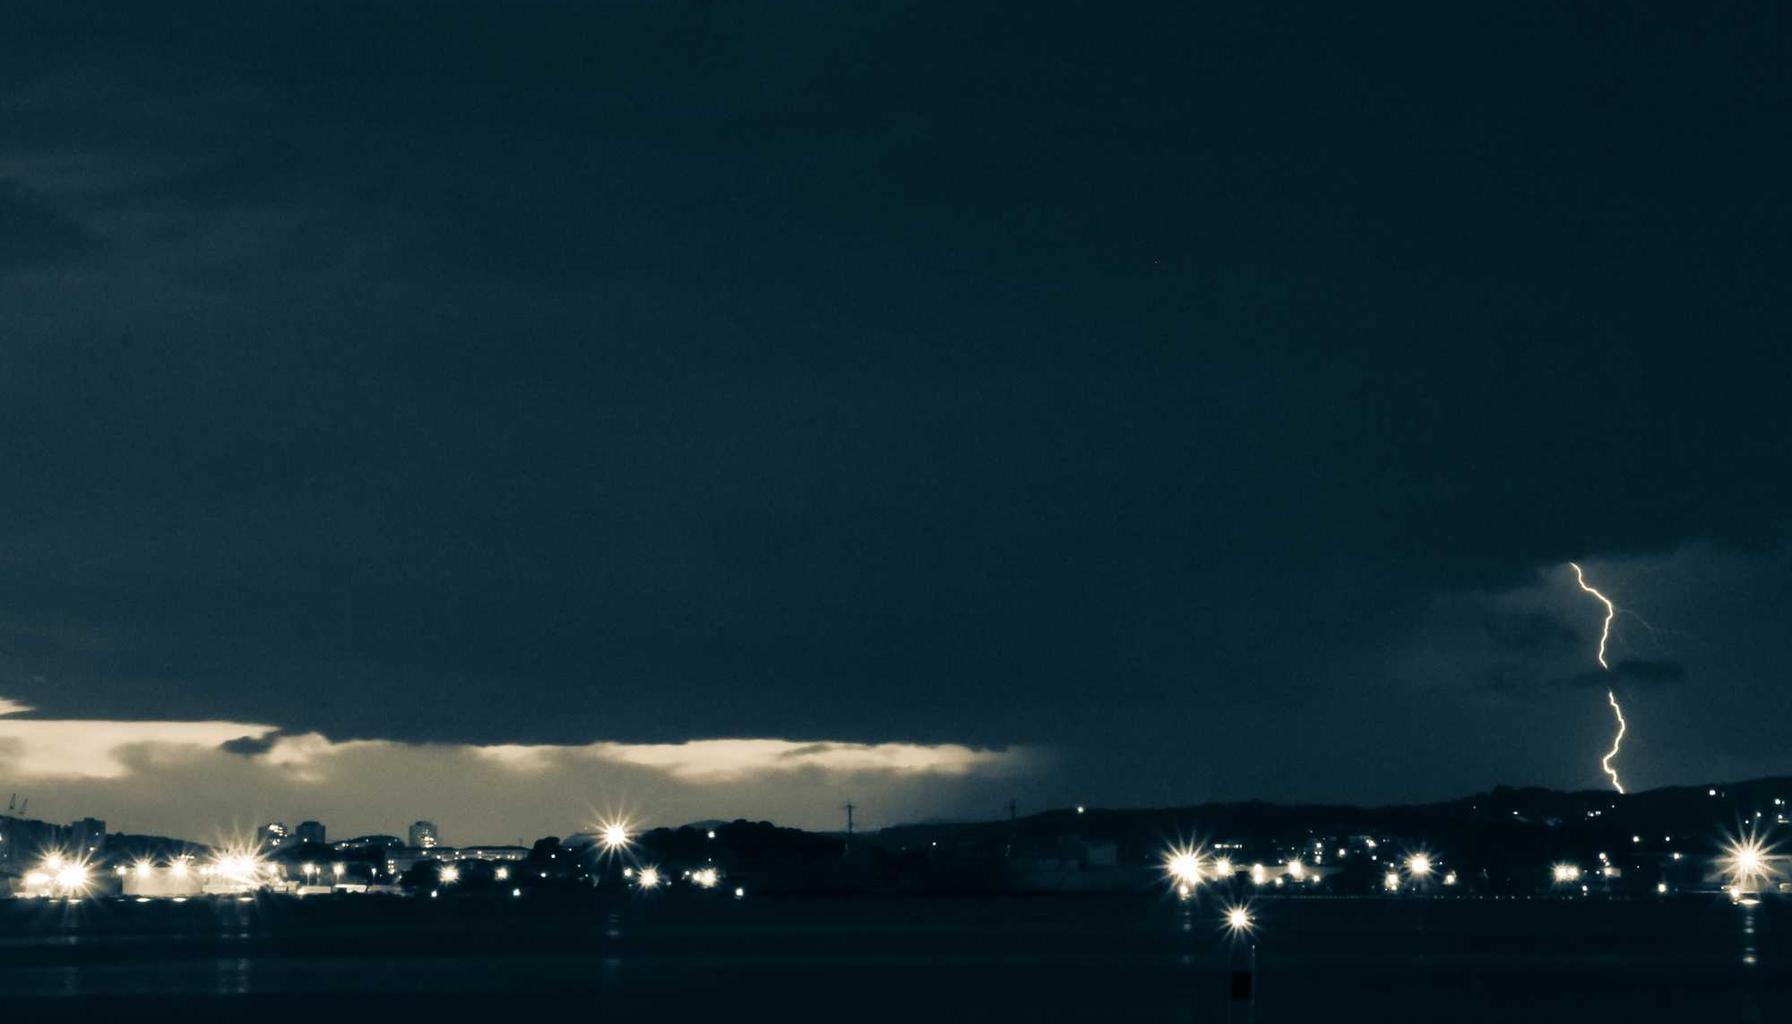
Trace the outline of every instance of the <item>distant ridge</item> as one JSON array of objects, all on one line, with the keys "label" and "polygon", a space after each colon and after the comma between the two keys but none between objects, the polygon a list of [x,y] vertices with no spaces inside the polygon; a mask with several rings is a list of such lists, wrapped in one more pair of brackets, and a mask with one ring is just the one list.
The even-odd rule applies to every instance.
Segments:
[{"label": "distant ridge", "polygon": [[1055,836],[1080,836],[1144,842],[1186,839],[1260,841],[1310,835],[1386,835],[1479,848],[1504,847],[1515,850],[1544,841],[1532,833],[1547,835],[1549,845],[1626,848],[1657,840],[1711,846],[1750,827],[1792,826],[1792,777],[1775,776],[1730,782],[1669,786],[1622,795],[1609,791],[1497,786],[1485,792],[1438,802],[1377,805],[1275,803],[1261,800],[1223,801],[1160,808],[1066,808],[1043,811],[1015,819],[902,824],[868,833],[884,844],[900,846],[947,841],[989,841],[998,835],[1037,840]]}]

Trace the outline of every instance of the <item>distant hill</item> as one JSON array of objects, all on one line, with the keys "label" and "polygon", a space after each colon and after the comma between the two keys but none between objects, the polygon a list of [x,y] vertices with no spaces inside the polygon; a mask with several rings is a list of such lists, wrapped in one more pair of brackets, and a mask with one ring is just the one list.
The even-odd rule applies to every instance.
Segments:
[{"label": "distant hill", "polygon": [[104,854],[107,859],[120,861],[133,860],[147,860],[163,862],[181,854],[203,859],[211,854],[211,848],[205,845],[181,839],[161,836],[120,833],[108,834]]},{"label": "distant hill", "polygon": [[1778,817],[1792,817],[1792,777],[1773,777],[1735,782],[1669,787],[1623,795],[1601,790],[1562,791],[1536,787],[1498,787],[1486,792],[1441,802],[1371,806],[1328,804],[1283,804],[1260,801],[1218,802],[1154,809],[1056,809],[1013,820],[898,825],[870,833],[884,840],[935,840],[941,835],[1048,834],[1069,830],[1084,835],[1115,835],[1139,829],[1167,834],[1236,835],[1241,838],[1280,838],[1299,833],[1342,834],[1385,832],[1412,834],[1453,830],[1472,825],[1519,825],[1600,835],[1687,834],[1704,829],[1730,833],[1755,821],[1768,826]]}]

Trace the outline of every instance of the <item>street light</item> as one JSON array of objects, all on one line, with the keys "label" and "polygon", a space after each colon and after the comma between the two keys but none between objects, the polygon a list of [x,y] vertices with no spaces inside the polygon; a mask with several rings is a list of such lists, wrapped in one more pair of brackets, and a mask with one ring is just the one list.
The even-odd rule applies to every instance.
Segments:
[{"label": "street light", "polygon": [[1753,832],[1733,839],[1727,847],[1723,865],[1734,887],[1738,889],[1751,889],[1774,873],[1770,863],[1769,850]]},{"label": "street light", "polygon": [[623,820],[617,819],[602,824],[600,835],[600,843],[606,852],[613,852],[627,847],[631,841],[627,823]]},{"label": "street light", "polygon": [[1201,859],[1197,849],[1190,847],[1177,847],[1170,850],[1165,857],[1165,869],[1167,874],[1181,886],[1192,888],[1199,885],[1201,880]]},{"label": "street light", "polygon": [[[1255,975],[1257,948],[1254,933],[1256,924],[1246,905],[1234,904],[1227,907],[1224,918],[1224,926],[1232,940],[1228,955],[1230,975],[1231,999],[1236,1002],[1244,1002],[1247,1007],[1247,1016],[1254,1019]],[[1239,963],[1241,943],[1248,948],[1243,964]]]}]

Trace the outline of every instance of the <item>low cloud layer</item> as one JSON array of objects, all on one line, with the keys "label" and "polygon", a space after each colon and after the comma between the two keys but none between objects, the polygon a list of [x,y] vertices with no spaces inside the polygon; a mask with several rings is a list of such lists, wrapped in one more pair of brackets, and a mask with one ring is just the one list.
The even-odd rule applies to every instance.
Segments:
[{"label": "low cloud layer", "polygon": [[584,829],[601,814],[624,813],[651,825],[746,815],[812,827],[836,826],[839,805],[850,798],[885,824],[969,799],[993,784],[1025,775],[1038,756],[1023,749],[982,749],[953,744],[811,742],[760,738],[649,744],[601,742],[580,745],[436,744],[363,739],[336,741],[317,733],[289,734],[272,725],[219,721],[104,721],[32,719],[27,706],[0,697],[0,770],[37,800],[34,812],[56,820],[95,813],[116,828],[171,832],[206,841],[269,820],[317,818],[339,836],[363,832],[396,832],[416,818],[435,820],[457,841],[512,839]]},{"label": "low cloud layer", "polygon": [[16,717],[31,709],[15,701],[0,699],[0,766],[9,778],[21,780],[56,779],[115,779],[130,775],[133,763],[155,762],[164,755],[179,755],[191,750],[217,749],[238,738],[259,736],[275,731],[273,727],[232,722],[51,720]]},{"label": "low cloud layer", "polygon": [[598,743],[582,746],[526,745],[478,746],[471,750],[517,771],[536,772],[577,761],[596,761],[653,768],[687,781],[731,781],[755,775],[813,769],[836,773],[932,773],[955,776],[999,768],[1016,760],[1012,753],[976,749],[954,744],[926,745],[894,743],[875,744],[754,739],[713,739],[671,744]]}]

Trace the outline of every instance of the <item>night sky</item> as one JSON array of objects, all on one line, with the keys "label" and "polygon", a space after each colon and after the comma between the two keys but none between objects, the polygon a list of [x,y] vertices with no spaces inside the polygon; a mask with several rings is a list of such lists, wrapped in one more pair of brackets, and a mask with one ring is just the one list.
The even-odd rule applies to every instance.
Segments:
[{"label": "night sky", "polygon": [[[452,840],[569,831],[609,807],[658,823],[742,815],[832,827],[851,798],[868,824],[1088,804],[1159,805],[1219,798],[1388,801],[1449,797],[1498,783],[1599,787],[1613,685],[1631,721],[1621,768],[1631,789],[1790,771],[1792,633],[1792,18],[1774,9],[1643,11],[1626,4],[1428,4],[1366,12],[1339,4],[630,3],[45,4],[8,13],[0,61],[0,787],[33,795],[33,815],[167,831],[318,816],[339,835],[433,816]],[[1608,674],[1593,661],[1602,610],[1574,586],[1569,559],[1620,604]]]}]

